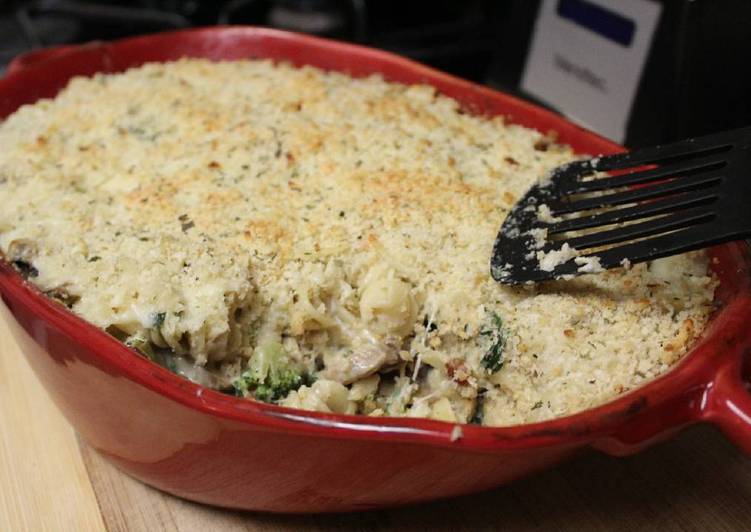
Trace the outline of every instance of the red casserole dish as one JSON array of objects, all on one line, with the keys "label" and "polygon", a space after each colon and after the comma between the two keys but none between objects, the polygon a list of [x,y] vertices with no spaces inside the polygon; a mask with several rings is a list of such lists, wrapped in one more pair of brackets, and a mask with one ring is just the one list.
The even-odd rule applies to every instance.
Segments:
[{"label": "red casserole dish", "polygon": [[[697,421],[715,424],[742,449],[751,454],[751,398],[747,382],[751,374],[751,257],[747,243],[734,243],[712,249],[713,267],[721,281],[716,294],[717,309],[707,330],[692,352],[668,374],[601,407],[547,422],[504,428],[453,425],[432,420],[328,415],[242,400],[204,389],[142,358],[113,338],[74,315],[27,284],[7,263],[0,260],[0,294],[16,320],[10,325],[30,364],[58,407],[87,442],[129,474],[160,489],[188,499],[233,508],[285,512],[319,512],[344,511],[423,501],[494,487],[552,465],[590,446],[616,456],[632,453]],[[471,112],[506,116],[511,121],[546,132],[551,130],[580,153],[609,154],[622,148],[545,110],[496,91],[466,82],[391,54],[362,47],[266,29],[236,27],[193,30],[35,52],[15,59],[0,85],[0,119],[36,99],[54,96],[72,76],[121,71],[145,62],[174,60],[185,56],[218,59],[269,57],[363,76],[378,72],[388,79],[405,83],[428,83],[461,102]]]}]

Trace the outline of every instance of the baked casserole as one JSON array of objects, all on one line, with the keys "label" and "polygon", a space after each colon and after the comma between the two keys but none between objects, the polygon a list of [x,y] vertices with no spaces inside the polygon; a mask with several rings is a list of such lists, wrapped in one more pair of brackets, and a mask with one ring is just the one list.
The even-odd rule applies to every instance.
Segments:
[{"label": "baked casserole", "polygon": [[708,321],[715,286],[704,253],[692,253],[571,280],[517,288],[495,284],[489,273],[489,258],[497,229],[516,200],[551,169],[576,157],[570,149],[537,132],[493,118],[474,116],[430,86],[392,84],[376,76],[362,79],[267,61],[208,62],[202,59],[148,65],[117,74],[74,79],[57,97],[20,108],[0,126],[0,251],[38,288],[156,362],[200,384],[253,399],[324,412],[433,418],[452,422],[509,425],[546,420],[596,406],[667,371],[685,354]]}]

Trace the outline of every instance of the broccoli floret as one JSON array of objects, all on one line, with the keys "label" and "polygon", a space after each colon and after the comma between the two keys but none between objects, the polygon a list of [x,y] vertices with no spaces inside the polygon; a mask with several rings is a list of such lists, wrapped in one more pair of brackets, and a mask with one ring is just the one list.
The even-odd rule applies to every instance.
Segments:
[{"label": "broccoli floret", "polygon": [[293,367],[282,345],[277,342],[267,342],[261,346],[257,347],[248,365],[248,369],[232,382],[237,396],[245,397],[250,396],[258,400],[266,402],[276,402],[285,397],[292,391],[309,382],[306,376],[298,368]]},{"label": "broccoli floret", "polygon": [[502,319],[496,312],[491,312],[489,316],[489,325],[480,331],[480,335],[486,337],[489,341],[489,346],[481,360],[482,365],[492,373],[499,371],[504,366],[504,360],[503,356],[507,341],[508,331],[504,328]]}]

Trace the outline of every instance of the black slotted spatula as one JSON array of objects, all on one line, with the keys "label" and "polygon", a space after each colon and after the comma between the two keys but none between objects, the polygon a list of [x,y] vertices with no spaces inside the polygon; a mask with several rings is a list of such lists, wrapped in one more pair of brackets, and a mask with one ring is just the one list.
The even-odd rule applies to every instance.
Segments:
[{"label": "black slotted spatula", "polygon": [[491,275],[501,283],[516,284],[562,278],[642,262],[751,236],[751,127],[631,152],[576,161],[557,168],[542,182],[532,187],[510,212],[496,237],[491,260]]}]

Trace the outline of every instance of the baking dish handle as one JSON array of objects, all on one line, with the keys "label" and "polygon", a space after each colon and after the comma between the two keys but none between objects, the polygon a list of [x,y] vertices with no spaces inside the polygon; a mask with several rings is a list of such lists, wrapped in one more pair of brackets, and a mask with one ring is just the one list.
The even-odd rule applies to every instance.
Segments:
[{"label": "baking dish handle", "polygon": [[[751,388],[744,378],[744,357],[740,356],[729,359],[717,373],[712,385],[712,389],[709,395],[710,401],[705,410],[704,415],[705,419],[717,425],[733,443],[751,457]],[[744,355],[748,357],[748,352]]]},{"label": "baking dish handle", "polygon": [[[740,449],[751,457],[751,388],[748,383],[751,379],[751,341],[748,334],[750,317],[747,310],[751,304],[751,299],[744,295],[736,299],[714,325],[723,333],[715,336],[711,342],[700,345],[691,362],[692,370],[671,377],[682,379],[682,382],[672,381],[680,393],[667,392],[660,397],[652,396],[653,402],[635,402],[632,409],[635,413],[632,419],[604,437],[593,442],[593,447],[608,454],[619,456],[632,454],[656,442],[664,440],[687,426],[700,422],[716,425]],[[743,291],[749,290],[744,286]]]}]

